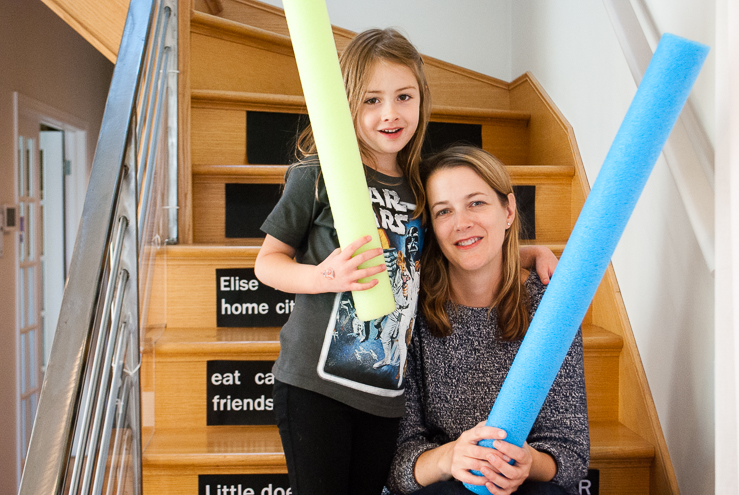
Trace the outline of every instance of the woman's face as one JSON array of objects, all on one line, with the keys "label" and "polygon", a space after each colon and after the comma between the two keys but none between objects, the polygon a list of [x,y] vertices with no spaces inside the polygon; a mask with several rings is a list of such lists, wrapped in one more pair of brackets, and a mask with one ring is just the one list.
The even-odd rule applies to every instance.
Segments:
[{"label": "woman's face", "polygon": [[499,273],[502,261],[502,246],[505,234],[515,216],[515,199],[512,193],[508,195],[508,205],[502,205],[497,194],[473,169],[465,166],[437,170],[428,178],[426,186],[432,225],[438,243],[449,264],[450,271],[458,275],[489,272],[490,277]]}]

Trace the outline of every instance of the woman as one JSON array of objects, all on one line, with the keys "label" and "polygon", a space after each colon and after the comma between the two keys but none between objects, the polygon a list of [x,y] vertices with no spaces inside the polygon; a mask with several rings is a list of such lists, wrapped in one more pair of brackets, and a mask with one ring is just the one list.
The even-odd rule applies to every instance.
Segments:
[{"label": "woman", "polygon": [[[401,422],[398,446],[388,482],[389,491],[400,494],[469,493],[460,482],[485,485],[492,494],[577,494],[577,483],[586,475],[589,458],[589,441],[581,333],[577,335],[523,449],[505,442],[505,432],[484,424],[545,289],[535,272],[527,273],[521,269],[518,241],[519,224],[511,182],[504,165],[489,153],[473,147],[457,146],[442,152],[425,162],[422,169],[429,234],[422,261],[420,318],[407,353],[406,417]],[[495,450],[476,445],[481,439],[494,439]],[[469,470],[481,471],[484,477],[474,476]]]}]

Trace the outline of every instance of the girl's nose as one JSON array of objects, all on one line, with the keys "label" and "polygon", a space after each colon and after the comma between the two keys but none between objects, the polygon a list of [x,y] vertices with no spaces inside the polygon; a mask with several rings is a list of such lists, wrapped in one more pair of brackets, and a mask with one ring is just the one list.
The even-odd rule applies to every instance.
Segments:
[{"label": "girl's nose", "polygon": [[382,112],[382,120],[387,122],[388,121],[393,121],[398,119],[398,114],[394,105],[393,102],[388,102],[383,105]]}]

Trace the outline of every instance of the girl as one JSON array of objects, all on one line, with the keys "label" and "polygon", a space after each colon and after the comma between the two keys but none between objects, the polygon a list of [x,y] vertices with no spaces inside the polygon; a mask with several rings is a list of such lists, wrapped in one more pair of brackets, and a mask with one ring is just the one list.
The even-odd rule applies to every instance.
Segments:
[{"label": "girl", "polygon": [[[368,235],[340,250],[310,128],[299,139],[300,162],[289,169],[282,198],[261,228],[267,234],[254,266],[259,280],[277,289],[296,294],[296,305],[280,335],[281,353],[275,364],[274,404],[292,489],[297,494],[380,494],[385,481],[394,450],[399,419],[404,413],[404,375],[407,343],[413,327],[419,287],[420,257],[423,241],[423,230],[415,203],[423,194],[418,170],[423,139],[430,114],[431,102],[421,57],[407,39],[394,30],[370,30],[358,35],[344,50],[340,63],[383,249],[369,250],[352,258],[356,250],[370,240]],[[350,291],[371,289],[377,281],[358,281],[388,269],[398,310],[369,323],[357,319]],[[542,252],[543,270],[548,276],[557,262],[549,250],[530,250],[530,260]],[[386,265],[358,270],[360,264],[383,253]]]},{"label": "girl", "polygon": [[[389,489],[398,494],[470,494],[461,482],[484,485],[495,495],[562,495],[578,493],[578,481],[586,475],[589,458],[589,430],[583,366],[582,336],[579,331],[522,449],[505,442],[505,431],[486,426],[484,422],[504,381],[545,288],[536,273],[521,270],[518,245],[519,223],[511,185],[505,166],[486,151],[471,147],[453,147],[429,159],[422,167],[430,223],[428,245],[422,257],[423,275],[420,316],[409,347],[406,393],[406,414],[401,422],[398,448],[388,482]],[[482,439],[494,439],[495,450],[476,445]],[[473,476],[469,470],[481,471],[485,477]]]}]

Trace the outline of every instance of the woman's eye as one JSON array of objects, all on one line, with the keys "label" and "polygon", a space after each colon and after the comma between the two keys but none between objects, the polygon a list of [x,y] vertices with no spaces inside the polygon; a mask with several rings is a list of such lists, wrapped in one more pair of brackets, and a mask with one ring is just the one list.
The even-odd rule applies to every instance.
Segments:
[{"label": "woman's eye", "polygon": [[480,200],[476,201],[474,201],[470,203],[470,206],[481,206],[485,204],[485,202]]},{"label": "woman's eye", "polygon": [[440,209],[442,210],[438,210],[435,215],[437,217],[445,215],[449,213],[451,211],[448,209]]}]

